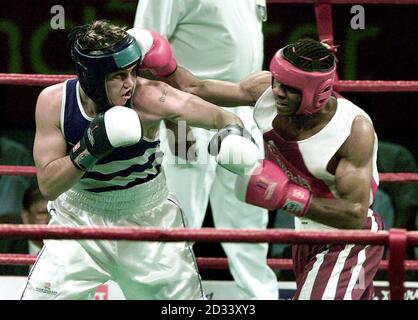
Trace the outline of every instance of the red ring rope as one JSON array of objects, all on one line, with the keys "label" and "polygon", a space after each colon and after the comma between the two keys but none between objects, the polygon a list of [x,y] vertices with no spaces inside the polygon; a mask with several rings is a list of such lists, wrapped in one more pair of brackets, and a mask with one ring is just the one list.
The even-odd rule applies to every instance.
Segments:
[{"label": "red ring rope", "polygon": [[36,168],[32,166],[12,166],[0,165],[0,175],[17,176],[32,176],[36,175]]},{"label": "red ring rope", "polygon": [[[37,256],[28,254],[0,254],[0,265],[22,265],[33,264],[36,260]],[[196,261],[199,268],[204,269],[212,269],[223,270],[228,269],[229,266],[227,258],[196,257]],[[293,263],[291,259],[267,259],[267,263],[272,269],[279,270],[292,270],[293,266]],[[405,260],[405,270],[418,270],[418,261],[414,260]],[[382,260],[379,266],[379,270],[384,270],[388,269],[389,262],[386,260]]]},{"label": "red ring rope", "polygon": [[[398,81],[362,80],[339,80],[335,85],[336,90],[341,92],[348,91],[355,92],[353,91],[364,92],[403,92],[405,91],[414,92],[418,91],[418,81],[404,81],[396,80]],[[0,73],[0,84],[9,85],[46,86],[62,82],[75,77],[75,75],[57,75],[35,74],[14,74]]]},{"label": "red ring rope", "polygon": [[[246,242],[250,243],[259,242],[289,243],[292,244],[300,243],[317,244],[344,244],[348,243],[357,244],[361,244],[382,245],[390,243],[389,231],[380,231],[373,233],[367,230],[306,231],[300,230],[297,231],[289,229],[269,229],[265,230],[253,229],[222,229],[206,228],[196,229],[168,228],[164,229],[153,227],[64,227],[41,225],[22,225],[2,224],[0,227],[0,239],[5,238],[38,239],[103,239],[126,240],[157,241],[194,241],[217,242]],[[418,246],[418,231],[410,231],[406,233],[407,245]]]},{"label": "red ring rope", "polygon": [[[386,182],[390,183],[399,182],[418,182],[418,173],[379,173],[380,182],[384,183]],[[31,176],[36,175],[36,168],[32,166],[10,166],[0,165],[0,175],[21,176]]]},{"label": "red ring rope", "polygon": [[[194,241],[217,242],[245,242],[249,243],[262,242],[322,244],[326,243],[333,244],[347,244],[345,243],[381,245],[388,243],[389,234],[388,231],[380,231],[375,233],[365,230],[312,231],[297,231],[285,229],[270,229],[266,230],[252,229],[216,229],[210,228],[192,229],[170,228],[163,229],[154,227],[148,227],[144,228],[136,227],[64,227],[41,225],[20,225],[4,224],[0,226],[0,239],[4,238],[39,239],[103,239],[126,240],[157,241]],[[408,241],[414,242],[418,242],[418,232],[408,232]]]}]

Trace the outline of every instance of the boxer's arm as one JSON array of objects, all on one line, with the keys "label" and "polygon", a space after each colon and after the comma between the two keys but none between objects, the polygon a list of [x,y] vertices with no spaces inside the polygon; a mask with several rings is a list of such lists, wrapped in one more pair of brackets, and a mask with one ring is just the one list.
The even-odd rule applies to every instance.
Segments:
[{"label": "boxer's arm", "polygon": [[223,135],[219,142],[220,148],[213,147],[217,151],[210,154],[216,155],[218,163],[232,172],[239,174],[252,167],[258,158],[259,151],[250,134],[246,135],[247,131],[243,129],[243,123],[236,115],[206,101],[198,97],[176,89],[163,82],[147,80],[139,78],[139,91],[135,94],[134,107],[141,117],[148,121],[167,120],[173,123],[184,121],[186,125],[208,129],[217,129],[228,134]]},{"label": "boxer's arm", "polygon": [[367,218],[372,177],[372,160],[374,141],[375,138],[373,126],[368,120],[363,117],[357,117],[353,123],[352,128],[351,135],[341,148],[341,159],[337,166],[335,175],[337,192],[342,196],[338,199],[313,198],[309,209],[307,213],[307,217],[318,222],[338,228],[355,229],[362,228]]},{"label": "boxer's arm", "polygon": [[252,74],[238,83],[216,80],[200,80],[189,71],[186,69],[179,66],[175,73],[163,80],[172,86],[184,91],[200,97],[218,105],[234,107],[235,106],[250,105],[254,105],[263,93],[271,84],[271,74],[267,71],[261,71]]},{"label": "boxer's arm", "polygon": [[135,94],[135,107],[144,118],[155,120],[161,120],[165,119],[171,122],[185,121],[188,126],[199,127],[207,129],[220,129],[230,124],[238,124],[243,126],[241,119],[234,114],[223,109],[194,95],[176,89],[163,82],[140,79],[140,91]]},{"label": "boxer's arm", "polygon": [[186,121],[189,126],[210,129],[221,129],[227,126],[227,125],[236,124],[243,126],[241,119],[233,113],[226,111],[219,107],[196,96],[181,92],[181,95],[185,95],[184,99],[186,99],[185,104],[176,103],[170,106],[170,113],[168,120],[176,122],[180,120]]},{"label": "boxer's arm", "polygon": [[61,193],[67,190],[79,180],[84,173],[76,168],[70,159],[66,154],[66,143],[60,129],[60,93],[62,90],[62,84],[49,87],[42,91],[38,98],[37,102],[35,115],[36,123],[36,130],[33,153],[35,163],[37,170],[37,178],[40,189],[45,198],[49,200],[53,200],[58,197]]},{"label": "boxer's arm", "polygon": [[231,112],[226,111],[219,107],[201,99],[199,97],[171,88],[174,99],[166,106],[169,113],[167,119],[176,123],[179,121],[185,121],[187,125],[209,129],[219,129],[211,141],[208,147],[209,153],[215,156],[218,163],[224,168],[233,173],[241,175],[252,168],[259,158],[259,150],[254,140],[249,132],[245,129],[241,119]]}]

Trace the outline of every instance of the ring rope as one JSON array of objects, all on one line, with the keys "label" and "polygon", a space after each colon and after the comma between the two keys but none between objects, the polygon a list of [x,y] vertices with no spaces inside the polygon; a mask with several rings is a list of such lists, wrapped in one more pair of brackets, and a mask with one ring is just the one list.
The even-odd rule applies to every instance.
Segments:
[{"label": "ring rope", "polygon": [[[37,256],[28,254],[0,254],[0,265],[26,265],[35,263]],[[196,260],[197,264],[200,269],[225,270],[229,268],[229,266],[227,258],[201,257],[197,257]],[[267,259],[267,263],[272,269],[277,270],[293,270],[293,263],[291,259],[283,259],[271,258]],[[418,270],[418,261],[414,260],[404,260],[405,270],[411,270],[415,271]],[[382,260],[379,265],[379,270],[387,270],[389,265],[388,260]]]},{"label": "ring rope", "polygon": [[[353,91],[362,92],[418,92],[418,81],[414,81],[410,80],[406,81],[399,80],[393,81],[369,80],[340,80],[336,82],[335,87],[337,90],[342,92],[346,91],[355,92]],[[56,84],[64,81],[68,79],[72,79],[76,77],[75,75],[58,75],[36,74],[16,74],[0,73],[0,84],[9,85],[45,86]]]},{"label": "ring rope", "polygon": [[74,75],[56,75],[34,74],[27,74],[5,73],[0,73],[0,84],[9,85],[17,85],[40,86],[47,86],[62,82],[68,79],[71,79],[77,77]]},{"label": "ring rope", "polygon": [[[139,227],[66,227],[42,225],[22,225],[2,224],[0,227],[0,239],[5,238],[36,239],[100,239],[154,241],[193,241],[216,242],[242,242],[255,243],[260,242],[302,244],[300,243],[315,244],[343,244],[382,245],[389,244],[390,236],[388,231],[379,231],[374,233],[367,230],[338,230],[334,231],[300,230],[296,231],[291,229],[269,229],[265,230],[255,229],[221,229],[207,228],[195,229],[173,228]],[[418,231],[410,231],[406,233],[406,239],[407,245],[418,246]]]},{"label": "ring rope", "polygon": [[0,225],[0,238],[55,239],[102,239],[125,240],[160,241],[191,241],[222,242],[274,242],[316,244],[344,244],[348,243],[368,245],[380,245],[389,244],[388,274],[391,299],[402,300],[404,291],[405,249],[407,245],[418,246],[418,232],[410,232],[400,229],[390,229],[390,231],[379,231],[375,233],[363,230],[315,231],[308,231],[281,229],[258,230],[254,229],[215,229],[211,228],[193,229],[185,229],[171,228],[163,229],[151,227],[144,228],[136,227],[64,227],[35,225]]},{"label": "ring rope", "polygon": [[[383,183],[407,182],[418,182],[418,173],[411,172],[409,173],[379,173],[379,181]],[[4,165],[0,165],[0,175],[17,176],[32,176],[36,175],[36,168],[33,166],[18,166]]]},{"label": "ring rope", "polygon": [[36,175],[36,168],[33,166],[16,166],[4,165],[0,165],[0,177],[1,175],[14,176],[32,176]]}]

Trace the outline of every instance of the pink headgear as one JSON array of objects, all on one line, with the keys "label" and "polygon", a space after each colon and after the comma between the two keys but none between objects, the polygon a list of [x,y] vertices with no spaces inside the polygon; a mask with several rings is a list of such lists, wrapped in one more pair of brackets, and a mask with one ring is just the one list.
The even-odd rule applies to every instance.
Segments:
[{"label": "pink headgear", "polygon": [[[288,86],[299,90],[302,94],[302,99],[299,110],[295,113],[297,114],[310,115],[319,112],[331,96],[335,75],[336,66],[334,62],[333,67],[328,70],[322,71],[305,71],[295,66],[284,57],[283,52],[288,46],[279,50],[272,59],[270,65],[270,71],[275,79],[281,83]],[[304,58],[312,61],[312,59],[305,57],[301,57]]]}]

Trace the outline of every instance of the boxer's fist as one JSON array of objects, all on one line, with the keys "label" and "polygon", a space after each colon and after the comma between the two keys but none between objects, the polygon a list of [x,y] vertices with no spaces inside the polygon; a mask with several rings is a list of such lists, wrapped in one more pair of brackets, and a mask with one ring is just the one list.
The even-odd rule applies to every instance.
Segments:
[{"label": "boxer's fist", "polygon": [[216,156],[216,159],[219,165],[232,172],[239,175],[245,174],[256,164],[259,157],[259,150],[251,134],[244,128],[236,124],[234,125],[229,125],[215,134],[209,143],[208,150],[211,155]]},{"label": "boxer's fist", "polygon": [[176,60],[172,54],[171,46],[167,40],[158,33],[154,31],[144,29],[132,28],[127,31],[130,35],[136,39],[137,43],[141,50],[143,56],[141,60],[140,68],[146,69],[150,69],[153,74],[159,77],[166,77],[174,73],[177,67]]},{"label": "boxer's fist", "polygon": [[286,174],[277,165],[270,161],[266,160],[262,160],[254,167],[250,175],[242,176],[237,177],[235,188],[235,193],[238,199],[244,202],[270,210],[282,209],[297,216],[304,216],[309,208],[312,196],[310,191],[290,181]]},{"label": "boxer's fist", "polygon": [[76,167],[82,170],[86,171],[92,168],[97,161],[110,153],[114,148],[119,147],[132,145],[139,142],[142,137],[142,126],[138,114],[133,110],[129,108],[120,106],[116,106],[103,113],[101,113],[94,118],[87,129],[83,137],[70,151],[70,158]]}]

